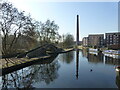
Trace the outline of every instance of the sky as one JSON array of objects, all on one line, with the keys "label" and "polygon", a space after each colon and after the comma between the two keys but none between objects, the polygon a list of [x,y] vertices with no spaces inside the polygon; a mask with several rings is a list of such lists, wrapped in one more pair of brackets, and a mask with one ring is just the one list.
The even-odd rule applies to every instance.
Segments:
[{"label": "sky", "polygon": [[36,19],[38,21],[44,22],[48,19],[52,21],[56,21],[54,22],[59,26],[59,30],[58,30],[61,35],[64,34],[68,33],[73,34],[76,40],[76,23],[77,15],[79,15],[79,19],[80,35],[80,40],[84,37],[88,36],[88,34],[103,34],[109,32],[118,32],[118,2],[41,2],[38,0],[7,0],[11,2],[12,2],[15,7],[22,11],[25,11],[26,13],[30,13],[32,18]]}]

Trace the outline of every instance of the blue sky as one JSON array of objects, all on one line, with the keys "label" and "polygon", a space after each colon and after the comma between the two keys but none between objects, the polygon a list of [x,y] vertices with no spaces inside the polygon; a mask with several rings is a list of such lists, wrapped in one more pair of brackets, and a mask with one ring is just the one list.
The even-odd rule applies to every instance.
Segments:
[{"label": "blue sky", "polygon": [[19,10],[23,10],[27,13],[30,13],[32,17],[39,21],[45,22],[47,19],[54,20],[57,25],[61,28],[59,28],[59,32],[62,36],[62,34],[70,33],[74,35],[76,39],[76,16],[79,15],[80,19],[80,40],[84,37],[89,35],[87,34],[96,34],[103,33],[103,34],[107,32],[117,32],[118,30],[118,3],[116,2],[40,2],[32,0],[29,1],[29,0],[9,0],[10,1],[14,4],[15,7],[19,8]]}]

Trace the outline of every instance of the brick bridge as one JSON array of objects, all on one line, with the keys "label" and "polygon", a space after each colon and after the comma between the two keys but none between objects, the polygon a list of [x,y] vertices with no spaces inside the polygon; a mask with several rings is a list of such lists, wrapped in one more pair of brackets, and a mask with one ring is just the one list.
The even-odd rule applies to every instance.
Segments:
[{"label": "brick bridge", "polygon": [[26,52],[22,54],[20,54],[16,57],[19,58],[27,57],[30,58],[36,57],[45,56],[52,54],[56,54],[63,51],[63,49],[59,48],[52,44],[46,44],[41,46]]}]

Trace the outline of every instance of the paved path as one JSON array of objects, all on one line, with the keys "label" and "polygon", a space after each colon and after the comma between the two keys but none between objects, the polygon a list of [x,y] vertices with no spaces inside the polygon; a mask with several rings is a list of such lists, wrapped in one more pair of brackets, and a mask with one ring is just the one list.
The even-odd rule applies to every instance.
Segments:
[{"label": "paved path", "polygon": [[43,57],[35,58],[30,58],[32,59],[24,58],[14,58],[4,59],[0,59],[0,69],[1,69],[14,66],[17,65],[24,63],[25,63],[36,60],[44,58],[49,58],[51,56],[41,56]]}]

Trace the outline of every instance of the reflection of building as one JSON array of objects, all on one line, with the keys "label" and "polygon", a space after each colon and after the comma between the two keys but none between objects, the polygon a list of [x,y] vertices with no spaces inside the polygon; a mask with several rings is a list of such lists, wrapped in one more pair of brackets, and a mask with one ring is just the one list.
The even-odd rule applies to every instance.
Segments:
[{"label": "reflection of building", "polygon": [[88,37],[84,37],[82,40],[82,45],[86,47],[87,45],[88,47]]},{"label": "reflection of building", "polygon": [[98,55],[90,54],[88,54],[88,61],[90,62],[97,63],[101,62],[106,64],[119,65],[120,65],[120,59],[116,59],[111,57],[105,56],[101,53],[98,53]]},{"label": "reflection of building", "polygon": [[111,57],[105,56],[105,64],[111,64],[116,65],[120,65],[120,59],[116,59]]},{"label": "reflection of building", "polygon": [[89,46],[93,46],[94,48],[94,46],[98,47],[102,47],[104,44],[104,34],[96,34],[92,35],[89,35],[88,38],[88,42]]},{"label": "reflection of building", "polygon": [[88,55],[88,62],[96,63],[103,62],[104,58],[104,55],[101,53],[97,54],[99,55],[89,54]]},{"label": "reflection of building", "polygon": [[82,52],[83,57],[87,57],[86,58],[88,57],[88,52],[87,51],[83,49]]},{"label": "reflection of building", "polygon": [[105,35],[106,39],[105,43],[107,47],[114,48],[119,48],[120,50],[119,44],[120,46],[120,32],[115,32],[117,33],[106,33]]}]

